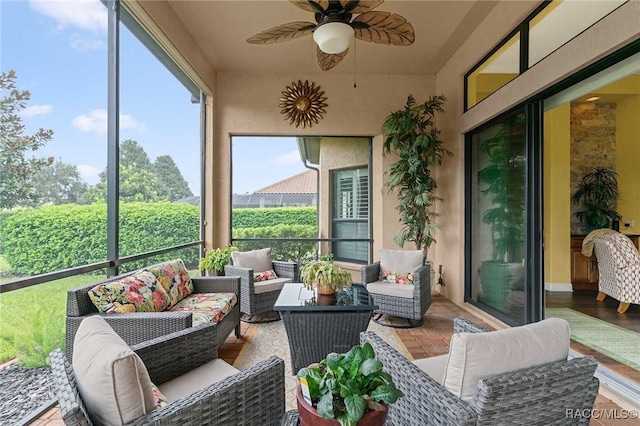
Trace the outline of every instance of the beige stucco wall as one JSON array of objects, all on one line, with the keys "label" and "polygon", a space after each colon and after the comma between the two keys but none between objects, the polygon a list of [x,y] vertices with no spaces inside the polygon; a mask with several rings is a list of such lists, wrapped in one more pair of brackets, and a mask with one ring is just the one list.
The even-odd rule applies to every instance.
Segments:
[{"label": "beige stucco wall", "polygon": [[447,112],[438,121],[448,148],[455,153],[448,167],[441,168],[438,173],[439,191],[444,200],[440,209],[441,215],[440,222],[443,229],[437,241],[435,264],[444,264],[446,286],[443,293],[456,303],[463,303],[464,289],[464,134],[483,123],[569,76],[579,70],[640,37],[640,1],[630,1],[559,49],[468,111],[463,114],[463,75],[513,28],[532,11],[539,2],[518,2],[500,2],[493,11],[436,75],[436,92],[444,94],[448,97]]},{"label": "beige stucco wall", "polygon": [[[390,158],[382,159],[382,124],[391,111],[402,108],[409,93],[421,100],[434,93],[435,79],[429,76],[358,75],[358,87],[353,89],[353,81],[342,76],[329,73],[312,75],[267,75],[236,73],[219,73],[216,82],[217,94],[214,107],[215,130],[212,153],[213,159],[212,171],[216,185],[207,193],[212,195],[206,209],[213,213],[206,228],[206,240],[215,246],[228,244],[230,228],[230,184],[230,136],[235,135],[284,135],[359,136],[374,137],[372,170],[373,176],[373,203],[374,253],[393,240],[393,235],[398,229],[393,197],[382,193],[382,174]],[[291,126],[283,117],[278,106],[282,90],[297,79],[308,80],[320,85],[327,98],[327,113],[318,125],[304,129]]]}]

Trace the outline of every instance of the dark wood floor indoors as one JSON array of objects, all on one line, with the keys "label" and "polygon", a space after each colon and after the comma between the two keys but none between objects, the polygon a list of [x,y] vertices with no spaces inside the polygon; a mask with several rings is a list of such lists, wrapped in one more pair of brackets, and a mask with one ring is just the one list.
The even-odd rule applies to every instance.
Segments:
[{"label": "dark wood floor indoors", "polygon": [[[617,310],[619,302],[607,296],[603,302],[596,301],[597,291],[575,291],[571,293],[567,292],[546,292],[546,306],[552,308],[559,308],[566,307],[624,328],[640,333],[640,305],[630,305],[627,311],[623,314],[619,314]],[[640,372],[632,368],[618,362],[609,357],[581,344],[572,341],[572,348],[578,352],[585,355],[593,355],[599,361],[601,365],[631,380],[640,385]]]}]

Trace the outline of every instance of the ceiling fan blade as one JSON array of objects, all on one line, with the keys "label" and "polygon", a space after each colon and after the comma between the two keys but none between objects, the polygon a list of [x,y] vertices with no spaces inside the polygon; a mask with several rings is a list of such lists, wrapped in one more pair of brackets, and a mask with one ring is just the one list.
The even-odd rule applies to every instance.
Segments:
[{"label": "ceiling fan blade", "polygon": [[[329,0],[316,0],[311,2],[307,0],[288,0],[293,4],[302,9],[306,11],[314,13],[319,12],[324,12],[327,8],[329,4]],[[315,8],[313,4],[310,3],[315,3]]]},{"label": "ceiling fan blade", "polygon": [[377,7],[385,1],[383,0],[339,0],[343,8],[344,9],[354,14],[358,14],[370,11]]},{"label": "ceiling fan blade", "polygon": [[355,37],[361,40],[382,44],[398,46],[407,46],[413,44],[415,37],[414,29],[410,23],[403,17],[399,15],[381,11],[370,11],[357,16],[351,23],[355,33]]},{"label": "ceiling fan blade", "polygon": [[316,46],[318,63],[322,71],[327,71],[331,69],[340,63],[347,54],[348,52],[348,48],[344,51],[337,54],[328,54],[321,51],[319,47]]},{"label": "ceiling fan blade", "polygon": [[291,40],[311,34],[317,25],[310,22],[298,21],[296,22],[292,22],[275,27],[261,32],[247,39],[247,42],[253,44],[272,44]]}]

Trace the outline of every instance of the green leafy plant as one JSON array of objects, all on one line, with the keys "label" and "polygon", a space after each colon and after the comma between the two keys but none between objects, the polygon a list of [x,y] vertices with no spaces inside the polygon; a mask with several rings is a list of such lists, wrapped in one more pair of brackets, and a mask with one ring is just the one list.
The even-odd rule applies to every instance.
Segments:
[{"label": "green leafy plant", "polygon": [[482,221],[490,227],[492,250],[491,260],[499,262],[521,262],[520,250],[524,242],[526,217],[524,200],[525,182],[525,117],[523,112],[512,117],[502,124],[495,135],[484,140],[480,143],[480,148],[488,162],[478,173],[478,180],[483,186],[479,192],[486,196],[491,205],[483,212]]},{"label": "green leafy plant", "polygon": [[434,209],[435,202],[441,200],[435,193],[437,186],[436,181],[432,174],[432,167],[441,165],[444,156],[453,154],[444,148],[440,135],[441,132],[434,125],[435,114],[443,112],[444,96],[434,96],[419,105],[410,94],[404,109],[393,112],[387,118],[383,126],[385,137],[383,148],[383,155],[394,153],[398,155],[398,161],[390,166],[385,173],[389,178],[385,186],[389,192],[396,190],[399,203],[396,207],[403,226],[393,239],[402,248],[406,242],[413,242],[418,250],[423,250],[426,256],[429,246],[436,241],[434,237],[441,227],[433,221],[439,216]]},{"label": "green leafy plant", "polygon": [[199,264],[199,268],[207,271],[212,272],[219,273],[224,271],[224,267],[229,264],[229,261],[231,256],[231,252],[236,250],[236,248],[232,246],[227,246],[220,248],[214,249],[208,252],[205,257],[201,260]]},{"label": "green leafy plant", "polygon": [[330,261],[321,260],[319,261],[313,261],[306,264],[301,267],[301,279],[306,288],[312,289],[319,285],[332,288],[338,290],[350,287],[352,282],[351,274],[343,269],[338,265]]},{"label": "green leafy plant", "polygon": [[354,346],[349,352],[342,354],[332,353],[318,364],[313,364],[298,371],[297,378],[306,378],[313,406],[317,409],[319,415],[327,419],[337,419],[342,426],[355,425],[360,418],[364,415],[367,409],[381,408],[378,403],[391,404],[404,395],[395,385],[391,376],[383,370],[383,365],[375,356],[374,349],[368,342],[362,346]]},{"label": "green leafy plant", "polygon": [[587,226],[587,230],[610,227],[613,220],[621,220],[621,215],[615,209],[617,201],[620,196],[617,181],[617,173],[610,169],[595,167],[584,175],[579,183],[577,188],[571,199],[573,203],[583,208],[575,214],[579,221]]}]

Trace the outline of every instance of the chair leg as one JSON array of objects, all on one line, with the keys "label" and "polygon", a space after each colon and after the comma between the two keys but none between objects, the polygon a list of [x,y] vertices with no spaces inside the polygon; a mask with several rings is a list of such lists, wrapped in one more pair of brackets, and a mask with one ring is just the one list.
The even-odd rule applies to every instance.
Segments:
[{"label": "chair leg", "polygon": [[597,296],[597,300],[599,301],[603,301],[605,299],[606,295],[605,293],[600,291]]},{"label": "chair leg", "polygon": [[617,310],[618,313],[625,313],[629,307],[630,303],[624,302],[620,302],[619,306]]},{"label": "chair leg", "polygon": [[238,324],[235,328],[235,334],[236,338],[240,338],[241,336],[241,326],[239,322]]}]

